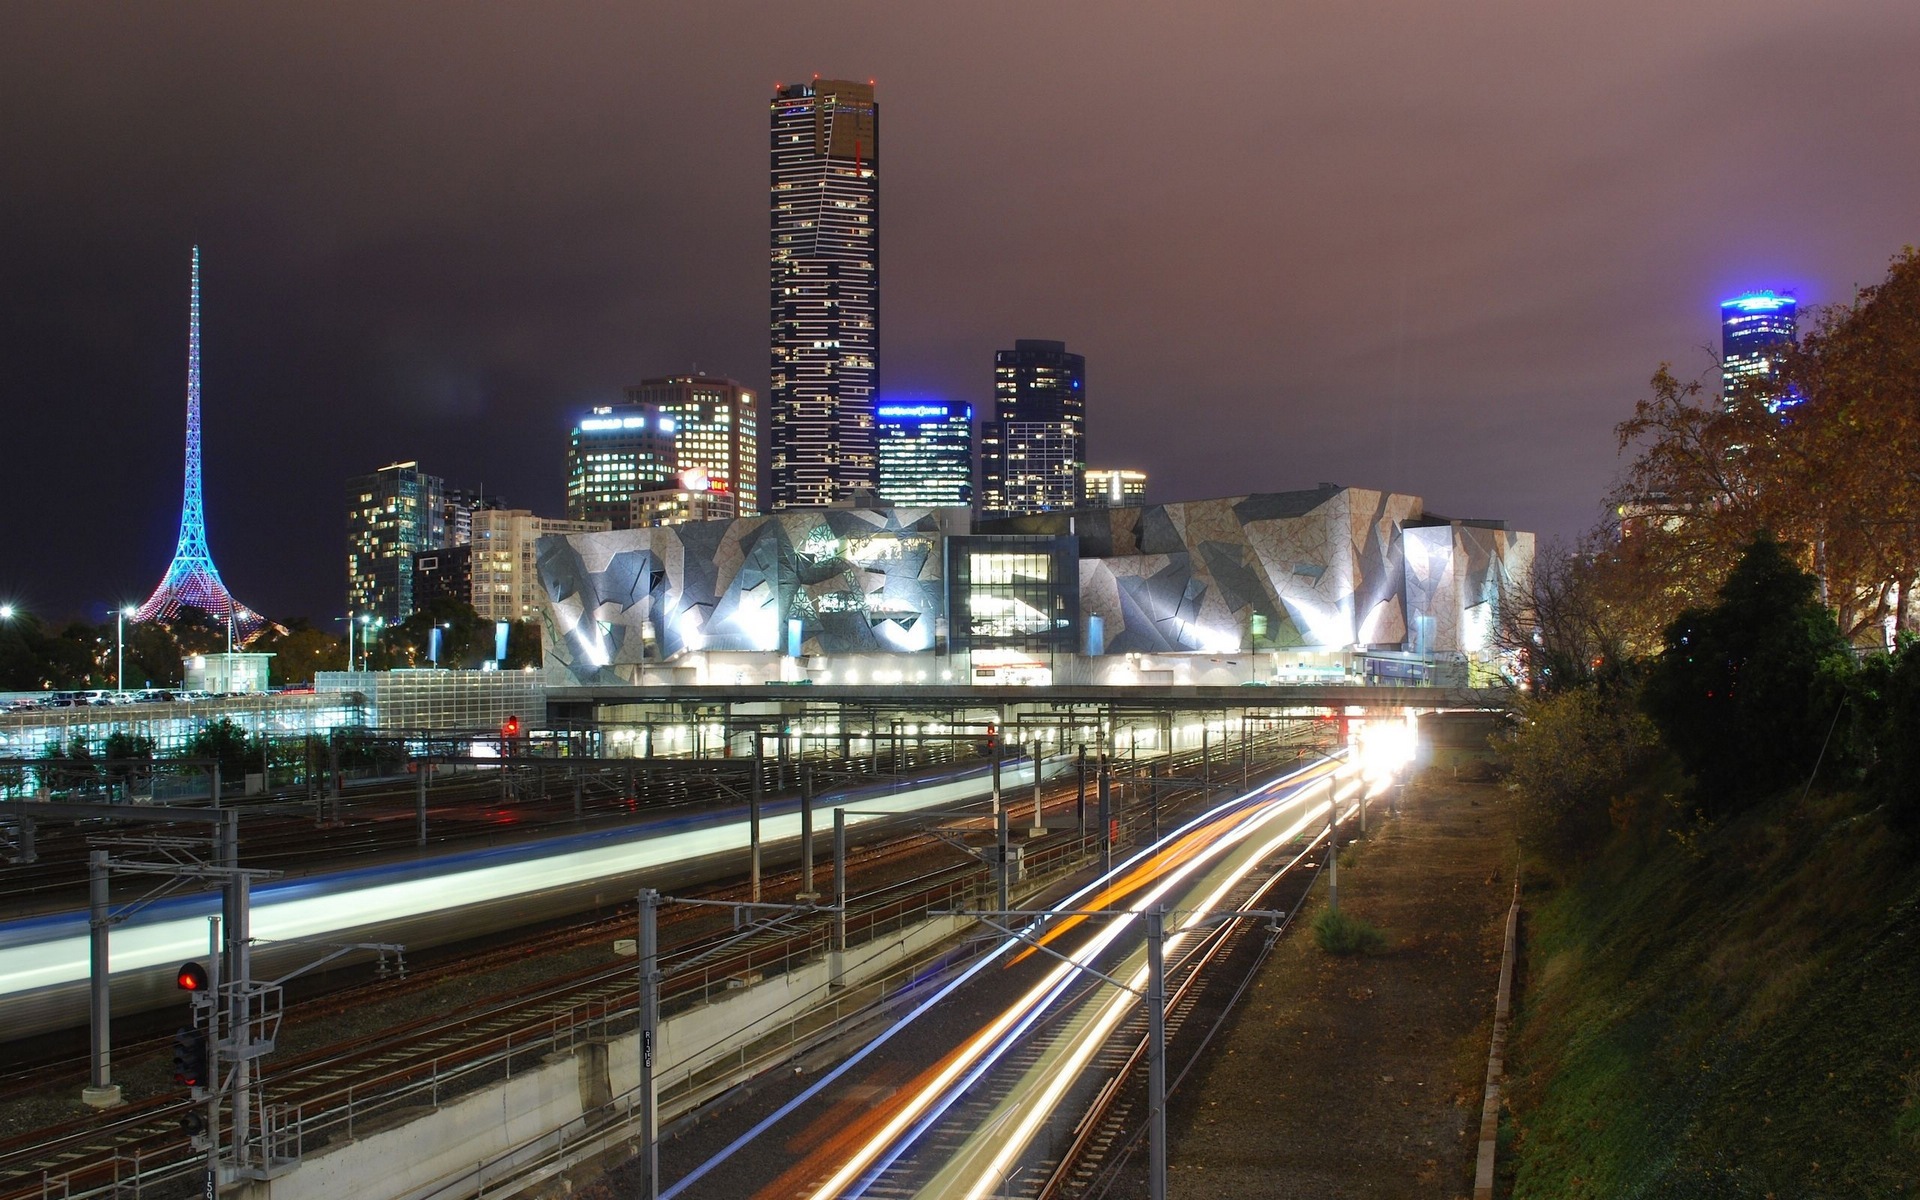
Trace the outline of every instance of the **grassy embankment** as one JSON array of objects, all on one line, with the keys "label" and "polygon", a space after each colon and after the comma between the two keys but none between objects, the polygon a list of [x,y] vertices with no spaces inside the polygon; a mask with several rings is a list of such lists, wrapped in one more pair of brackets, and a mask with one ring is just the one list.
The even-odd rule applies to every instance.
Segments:
[{"label": "grassy embankment", "polygon": [[1796,790],[1693,837],[1621,835],[1563,885],[1530,892],[1521,1014],[1510,1059],[1510,1152],[1502,1148],[1513,1197],[1920,1196],[1920,852],[1851,796],[1815,796],[1802,805]]}]

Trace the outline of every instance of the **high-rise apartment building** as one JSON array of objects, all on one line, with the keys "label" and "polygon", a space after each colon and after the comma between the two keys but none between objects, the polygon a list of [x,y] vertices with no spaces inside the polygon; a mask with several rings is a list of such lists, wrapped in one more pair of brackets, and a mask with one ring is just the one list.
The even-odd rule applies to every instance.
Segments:
[{"label": "high-rise apartment building", "polygon": [[771,378],[767,509],[827,506],[877,486],[874,415],[879,345],[877,111],[872,84],[819,79],[779,88],[771,103]]},{"label": "high-rise apartment building", "polygon": [[474,511],[508,507],[503,497],[486,495],[483,489],[472,489],[447,486],[442,491],[443,533],[442,547],[465,546],[471,542],[471,516]]},{"label": "high-rise apartment building", "polygon": [[393,463],[370,474],[350,478],[347,488],[347,528],[348,613],[379,617],[391,623],[405,619],[414,609],[413,569],[415,552],[445,544],[444,481],[421,471],[415,462]]},{"label": "high-rise apartment building", "polygon": [[732,496],[739,515],[759,514],[760,422],[754,393],[732,379],[690,375],[646,380],[625,390],[629,403],[649,406],[673,418],[675,452],[678,471],[702,470],[709,486]]},{"label": "high-rise apartment building", "polygon": [[1082,495],[1082,508],[1109,508],[1144,504],[1147,476],[1144,472],[1123,469],[1089,468],[1085,471]]},{"label": "high-rise apartment building", "polygon": [[544,599],[535,552],[535,542],[544,535],[607,531],[611,524],[603,520],[559,520],[539,517],[527,510],[496,509],[474,512],[471,551],[472,603],[483,620],[518,621],[533,619]]},{"label": "high-rise apartment building", "polygon": [[1013,349],[996,352],[993,417],[982,424],[980,447],[981,467],[980,510],[987,515],[1026,514],[1081,505],[1085,471],[1085,357],[1067,352],[1064,342],[1020,338]]},{"label": "high-rise apartment building", "polygon": [[567,519],[575,521],[605,521],[610,528],[627,528],[634,495],[670,485],[677,473],[674,418],[648,405],[598,406],[573,426],[569,444],[566,501]]},{"label": "high-rise apartment building", "polygon": [[971,507],[973,491],[973,411],[970,405],[939,402],[880,403],[875,410],[877,438],[878,498],[884,504],[910,508]]},{"label": "high-rise apartment building", "polygon": [[1758,391],[1767,395],[1768,407],[1777,410],[1797,402],[1797,397],[1777,395],[1778,357],[1782,348],[1794,344],[1797,334],[1797,302],[1793,296],[1766,291],[1747,293],[1721,303],[1723,397],[1729,401],[1743,392]]}]

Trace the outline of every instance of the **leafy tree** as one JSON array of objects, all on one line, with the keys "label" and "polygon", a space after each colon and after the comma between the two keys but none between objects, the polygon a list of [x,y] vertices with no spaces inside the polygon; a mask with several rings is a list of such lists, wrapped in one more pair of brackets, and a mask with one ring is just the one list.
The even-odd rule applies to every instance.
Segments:
[{"label": "leafy tree", "polygon": [[1635,708],[1630,694],[1591,686],[1562,688],[1523,703],[1518,724],[1497,748],[1507,769],[1506,782],[1515,799],[1517,830],[1522,843],[1551,862],[1566,862],[1598,844],[1609,829],[1613,799],[1623,791],[1657,745],[1652,725]]},{"label": "leafy tree", "polygon": [[1818,517],[1817,573],[1834,578],[1836,601],[1857,610],[1865,626],[1891,615],[1898,633],[1911,628],[1913,583],[1920,574],[1920,252],[1910,246],[1894,259],[1884,282],[1859,290],[1853,304],[1818,310],[1810,332],[1781,361],[1781,377],[1804,401],[1791,410],[1789,424],[1800,501]]},{"label": "leafy tree", "polygon": [[1717,605],[1684,611],[1666,630],[1664,648],[1648,676],[1644,704],[1666,742],[1694,778],[1709,812],[1742,807],[1788,780],[1805,778],[1822,746],[1853,663],[1831,612],[1818,601],[1815,577],[1797,568],[1780,544],[1764,534],[1753,541],[1720,588]]},{"label": "leafy tree", "polygon": [[502,665],[503,669],[539,668],[544,663],[540,624],[536,621],[514,622],[509,629],[507,657]]},{"label": "leafy tree", "polygon": [[307,619],[299,618],[283,626],[269,626],[249,647],[250,651],[274,654],[269,664],[271,680],[278,685],[307,684],[312,682],[317,672],[346,670],[346,651],[343,639],[313,627]]},{"label": "leafy tree", "polygon": [[408,666],[427,666],[432,662],[431,647],[432,630],[437,626],[443,629],[438,663],[442,667],[471,668],[493,655],[493,624],[482,619],[472,605],[450,597],[436,596],[404,621],[388,630],[385,639],[392,653]]},{"label": "leafy tree", "polygon": [[1920,834],[1920,641],[1908,637],[1895,655],[1877,656],[1862,667],[1852,694],[1856,756],[1866,764],[1866,782],[1872,795],[1887,806],[1894,824],[1912,834]]},{"label": "leafy tree", "polygon": [[228,625],[225,618],[190,605],[182,608],[177,616],[167,623],[181,653],[189,655],[223,652],[228,648]]},{"label": "leafy tree", "polygon": [[171,629],[163,622],[151,621],[127,624],[125,628],[125,677],[129,687],[178,687],[183,681],[183,652]]},{"label": "leafy tree", "polygon": [[109,778],[124,785],[142,784],[150,777],[155,744],[151,737],[116,730],[104,739],[103,756],[107,761],[106,771]]},{"label": "leafy tree", "polygon": [[259,761],[259,746],[240,726],[229,719],[222,718],[206,725],[188,741],[182,757],[218,759],[223,782],[240,780],[249,770],[257,769]]}]

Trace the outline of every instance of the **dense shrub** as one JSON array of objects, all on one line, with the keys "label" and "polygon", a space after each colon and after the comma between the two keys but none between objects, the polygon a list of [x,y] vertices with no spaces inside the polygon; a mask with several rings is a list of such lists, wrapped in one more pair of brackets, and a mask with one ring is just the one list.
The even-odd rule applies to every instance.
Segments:
[{"label": "dense shrub", "polygon": [[1368,922],[1352,916],[1343,910],[1328,908],[1321,911],[1313,921],[1312,928],[1317,943],[1323,951],[1336,955],[1369,955],[1378,953],[1385,948],[1387,941],[1385,933]]},{"label": "dense shrub", "polygon": [[1598,846],[1608,832],[1611,801],[1628,785],[1656,744],[1653,728],[1626,694],[1584,686],[1525,703],[1516,726],[1498,746],[1514,799],[1517,835],[1527,848],[1550,862],[1565,862]]}]

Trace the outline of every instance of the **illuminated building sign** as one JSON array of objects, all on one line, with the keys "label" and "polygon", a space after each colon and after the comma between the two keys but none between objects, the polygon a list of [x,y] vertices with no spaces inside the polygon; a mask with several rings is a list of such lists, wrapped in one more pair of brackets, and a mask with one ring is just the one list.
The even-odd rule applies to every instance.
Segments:
[{"label": "illuminated building sign", "polygon": [[[579,425],[580,430],[587,432],[603,432],[627,429],[646,429],[648,418],[644,416],[628,416],[617,418],[587,418],[582,420]],[[676,427],[672,416],[660,416],[657,420],[657,429],[664,433],[672,433]]]},{"label": "illuminated building sign", "polygon": [[875,409],[877,419],[889,421],[914,421],[959,419],[970,420],[972,415],[970,406],[956,406],[943,403],[881,404]]}]

